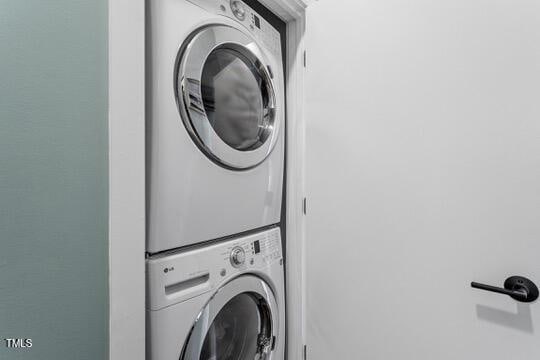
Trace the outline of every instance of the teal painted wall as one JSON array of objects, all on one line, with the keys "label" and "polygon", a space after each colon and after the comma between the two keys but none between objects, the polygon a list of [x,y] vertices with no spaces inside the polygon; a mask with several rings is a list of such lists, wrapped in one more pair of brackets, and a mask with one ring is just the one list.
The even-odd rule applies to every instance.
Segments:
[{"label": "teal painted wall", "polygon": [[[108,358],[108,207],[107,0],[0,0],[0,359],[79,360],[102,360]],[[32,338],[33,347],[24,349],[7,349],[4,338]]]}]

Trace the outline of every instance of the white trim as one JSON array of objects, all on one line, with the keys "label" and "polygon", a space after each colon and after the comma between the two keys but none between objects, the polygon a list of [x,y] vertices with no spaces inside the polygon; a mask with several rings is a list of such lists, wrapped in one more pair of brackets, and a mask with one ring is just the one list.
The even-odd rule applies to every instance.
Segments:
[{"label": "white trim", "polygon": [[[109,114],[110,228],[109,232],[110,252],[109,256],[110,276],[110,347],[109,360],[145,360],[145,131],[145,0],[109,0]],[[305,192],[304,181],[305,124],[304,115],[304,69],[303,64],[305,21],[305,9],[311,0],[259,0],[267,7],[287,22],[287,43],[288,53],[287,64],[288,82],[287,86],[288,114],[288,195],[286,200],[287,212],[287,254],[288,350],[288,358],[292,360],[302,359],[305,340],[305,218],[302,204]]]},{"label": "white trim", "polygon": [[288,118],[287,127],[288,132],[287,187],[287,197],[286,201],[287,213],[287,269],[288,339],[288,359],[303,359],[303,350],[306,343],[305,332],[306,319],[305,314],[305,224],[304,205],[305,189],[304,185],[305,179],[304,161],[305,157],[304,79],[304,48],[305,16],[301,17],[288,23],[288,79],[287,90]]},{"label": "white trim", "polygon": [[288,23],[297,21],[305,18],[305,10],[307,7],[313,0],[258,0],[265,6]]},{"label": "white trim", "polygon": [[109,178],[109,216],[110,220],[109,237],[109,289],[110,297],[109,360],[145,360],[145,264],[144,260],[145,248],[145,0],[109,0]]},{"label": "white trim", "polygon": [[306,8],[311,0],[259,0],[267,7],[287,22],[287,66],[288,81],[286,90],[287,102],[287,128],[288,134],[287,181],[286,218],[287,232],[286,236],[287,270],[287,333],[288,339],[287,358],[292,360],[303,359],[306,342],[305,289],[306,284],[305,259],[305,221],[304,209],[305,185],[305,111],[304,78],[305,74],[304,61],[306,21]]}]

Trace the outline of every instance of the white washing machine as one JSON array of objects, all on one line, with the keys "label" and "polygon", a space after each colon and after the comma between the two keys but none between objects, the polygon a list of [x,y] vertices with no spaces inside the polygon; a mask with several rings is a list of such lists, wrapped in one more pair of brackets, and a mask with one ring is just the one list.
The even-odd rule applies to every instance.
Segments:
[{"label": "white washing machine", "polygon": [[161,254],[147,261],[147,360],[284,360],[285,325],[284,271],[279,228],[274,228],[263,232],[176,254]]},{"label": "white washing machine", "polygon": [[147,252],[154,253],[227,236],[275,224],[280,221],[284,160],[284,81],[280,36],[277,30],[240,0],[150,0],[148,7],[147,149],[148,175],[148,233]]}]

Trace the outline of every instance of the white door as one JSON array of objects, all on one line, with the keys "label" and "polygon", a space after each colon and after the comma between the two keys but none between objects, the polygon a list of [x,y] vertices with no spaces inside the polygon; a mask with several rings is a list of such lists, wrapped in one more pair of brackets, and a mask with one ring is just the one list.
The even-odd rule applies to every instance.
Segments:
[{"label": "white door", "polygon": [[525,360],[540,359],[540,301],[525,304],[505,295],[470,288],[471,280],[500,287],[509,275],[525,276],[540,285],[540,0],[373,0],[341,1],[321,0],[308,9],[307,82],[307,200],[307,343],[309,360],[345,359],[386,360]]}]

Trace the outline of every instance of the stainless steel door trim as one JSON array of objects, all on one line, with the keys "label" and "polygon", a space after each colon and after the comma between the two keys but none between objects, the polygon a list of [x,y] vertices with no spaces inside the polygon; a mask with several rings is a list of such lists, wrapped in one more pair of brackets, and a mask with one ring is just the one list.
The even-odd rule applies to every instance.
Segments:
[{"label": "stainless steel door trim", "polygon": [[[280,341],[279,336],[279,314],[277,302],[274,293],[268,284],[256,275],[242,275],[232,280],[220,288],[212,297],[198,315],[185,343],[179,360],[199,360],[206,336],[214,320],[224,306],[232,299],[238,295],[246,293],[253,294],[263,299],[269,309],[271,324],[271,336],[276,342]],[[270,345],[266,352],[267,357],[265,359],[272,360],[272,349]]]},{"label": "stainless steel door trim", "polygon": [[[243,170],[255,167],[266,159],[273,149],[277,141],[282,121],[280,113],[277,109],[276,94],[273,81],[267,69],[269,64],[264,53],[258,45],[255,40],[240,30],[228,25],[207,25],[196,30],[188,37],[178,52],[174,84],[177,103],[182,120],[191,137],[196,144],[210,159],[224,167],[235,170]],[[202,99],[201,80],[204,66],[207,59],[213,51],[220,47],[231,48],[251,60],[254,66],[264,80],[268,94],[268,113],[270,118],[267,125],[262,131],[266,131],[264,143],[255,149],[244,151],[235,149],[223,141],[209,122]]]}]

